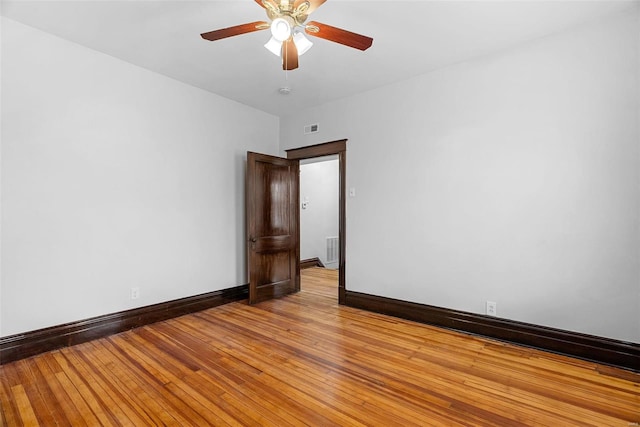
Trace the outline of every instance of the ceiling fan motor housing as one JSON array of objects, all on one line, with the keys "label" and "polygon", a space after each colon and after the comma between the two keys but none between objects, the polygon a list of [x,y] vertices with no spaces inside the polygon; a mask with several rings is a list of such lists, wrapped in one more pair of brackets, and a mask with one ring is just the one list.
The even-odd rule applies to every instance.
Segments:
[{"label": "ceiling fan motor housing", "polygon": [[264,5],[268,18],[273,21],[279,18],[290,19],[292,27],[297,26],[303,26],[308,17],[307,11],[310,9],[310,1],[302,1],[294,10],[294,3],[288,0],[281,0],[275,4],[270,0],[262,0],[262,4]]}]

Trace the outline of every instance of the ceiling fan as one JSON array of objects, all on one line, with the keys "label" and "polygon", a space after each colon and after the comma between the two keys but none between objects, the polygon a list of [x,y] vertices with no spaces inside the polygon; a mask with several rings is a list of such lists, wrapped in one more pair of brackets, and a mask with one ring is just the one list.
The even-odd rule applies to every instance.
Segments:
[{"label": "ceiling fan", "polygon": [[270,29],[272,37],[264,46],[269,50],[282,58],[283,70],[293,70],[298,68],[298,57],[303,54],[314,44],[306,38],[303,33],[364,51],[374,43],[372,38],[351,32],[314,21],[305,23],[312,12],[327,1],[325,0],[254,0],[266,10],[267,15],[271,22],[258,21],[203,33],[201,37],[206,40],[213,41],[252,32]]}]

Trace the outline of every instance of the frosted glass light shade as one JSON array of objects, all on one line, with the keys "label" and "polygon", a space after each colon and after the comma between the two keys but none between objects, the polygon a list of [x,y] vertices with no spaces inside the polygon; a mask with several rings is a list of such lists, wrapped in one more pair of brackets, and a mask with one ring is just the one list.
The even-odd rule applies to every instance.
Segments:
[{"label": "frosted glass light shade", "polygon": [[282,42],[290,38],[292,33],[292,28],[290,23],[286,20],[282,18],[277,18],[271,22],[271,31],[273,38],[280,42]]},{"label": "frosted glass light shade", "polygon": [[281,54],[281,50],[282,42],[277,41],[274,37],[269,38],[271,39],[263,46],[266,48],[275,55],[278,56],[282,55]]},{"label": "frosted glass light shade", "polygon": [[301,56],[310,49],[314,44],[306,37],[302,31],[297,31],[294,33],[293,40],[298,52],[298,55]]}]

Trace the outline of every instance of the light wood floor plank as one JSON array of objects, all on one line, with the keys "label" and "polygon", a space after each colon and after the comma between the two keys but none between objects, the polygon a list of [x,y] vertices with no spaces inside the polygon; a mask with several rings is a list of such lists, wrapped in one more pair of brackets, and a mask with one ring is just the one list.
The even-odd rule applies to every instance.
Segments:
[{"label": "light wood floor plank", "polygon": [[303,270],[302,292],[253,306],[237,302],[147,326],[113,336],[0,366],[0,426],[161,425],[188,426],[406,426],[629,426],[640,422],[640,374],[468,335],[337,305],[337,270],[312,268]]},{"label": "light wood floor plank", "polygon": [[194,409],[186,392],[180,387],[183,383],[180,378],[175,383],[169,382],[162,387],[158,388],[154,377],[150,376],[146,370],[146,364],[129,355],[114,342],[118,337],[107,338],[103,344],[113,358],[123,367],[118,376],[128,389],[134,389],[139,402],[138,406],[139,415],[149,417],[155,425],[167,425],[178,424],[171,414],[176,414],[189,423],[207,425],[207,414],[202,414]]},{"label": "light wood floor plank", "polygon": [[63,353],[68,360],[70,365],[74,368],[85,383],[90,389],[95,397],[99,402],[105,414],[110,418],[113,425],[133,426],[133,421],[126,415],[126,409],[122,407],[118,398],[111,393],[109,386],[97,372],[81,358],[80,354],[87,352],[88,345],[84,344],[73,347],[64,350]]}]

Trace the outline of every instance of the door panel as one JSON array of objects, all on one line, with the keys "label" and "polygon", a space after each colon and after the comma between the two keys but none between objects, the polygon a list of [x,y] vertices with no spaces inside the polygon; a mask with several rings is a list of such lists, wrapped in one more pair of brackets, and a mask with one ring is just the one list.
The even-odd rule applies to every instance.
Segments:
[{"label": "door panel", "polygon": [[299,165],[297,160],[291,160],[257,153],[247,152],[247,183],[246,206],[248,248],[249,290],[249,303],[252,304],[279,296],[298,291],[300,287],[299,268],[299,214],[298,207]]}]

